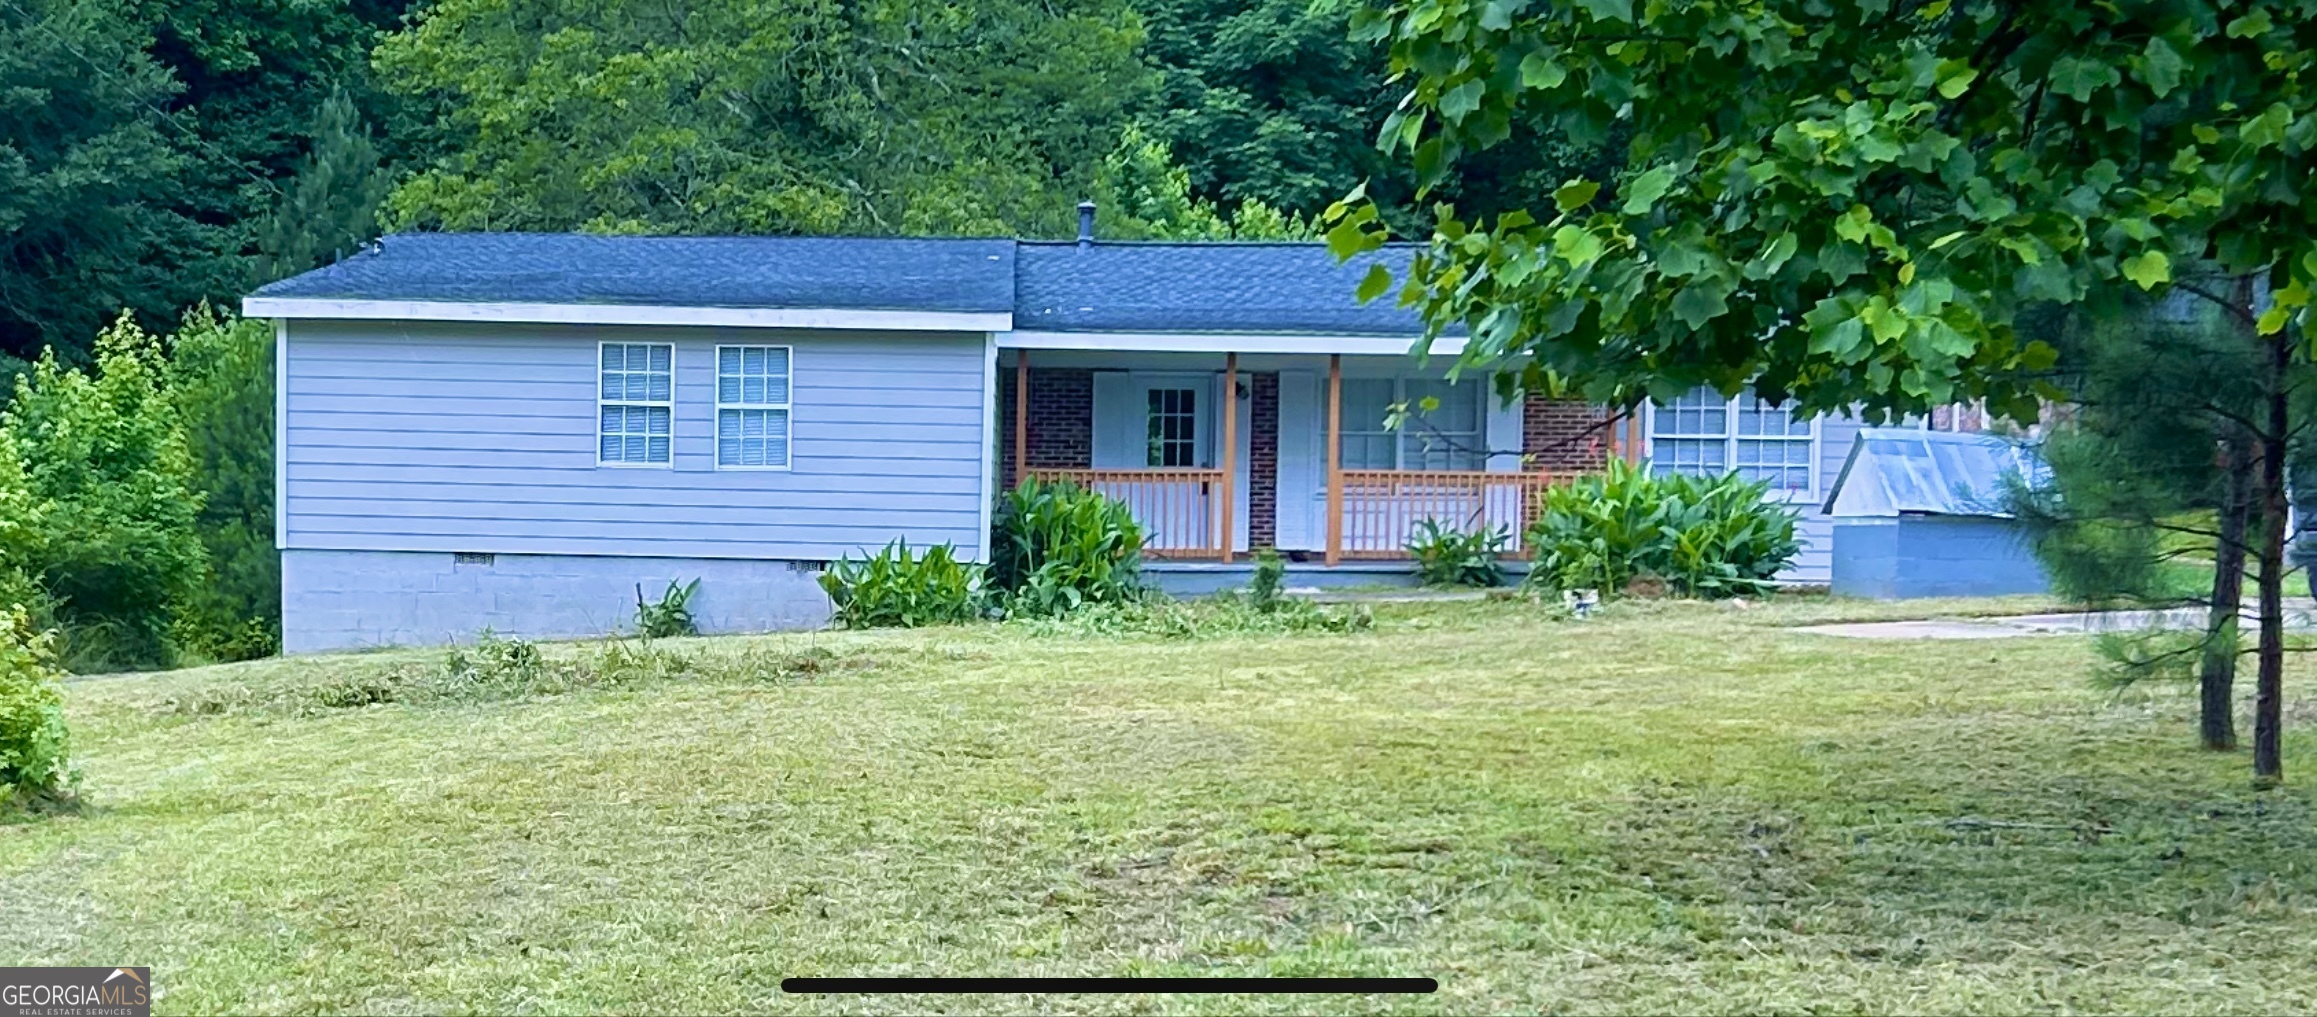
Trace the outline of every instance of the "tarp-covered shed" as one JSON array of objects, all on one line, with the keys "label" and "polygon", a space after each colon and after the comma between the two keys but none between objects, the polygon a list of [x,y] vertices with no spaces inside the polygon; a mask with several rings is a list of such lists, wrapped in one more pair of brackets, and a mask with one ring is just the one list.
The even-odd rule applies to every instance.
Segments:
[{"label": "tarp-covered shed", "polygon": [[2010,477],[2033,485],[2041,482],[2046,471],[2030,447],[1991,434],[1938,432],[1907,428],[1866,428],[1859,432],[1824,507],[1834,521],[1833,591],[1838,594],[1886,599],[1945,596],[1978,596],[2044,592],[2047,580],[2004,503]]}]

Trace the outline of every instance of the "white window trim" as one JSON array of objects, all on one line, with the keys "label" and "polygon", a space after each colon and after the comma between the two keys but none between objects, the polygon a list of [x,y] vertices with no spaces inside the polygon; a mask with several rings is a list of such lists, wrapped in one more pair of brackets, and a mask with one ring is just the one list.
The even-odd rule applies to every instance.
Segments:
[{"label": "white window trim", "polygon": [[[716,471],[749,472],[792,472],[795,459],[796,416],[794,406],[797,369],[794,346],[784,344],[752,343],[730,343],[715,345],[711,364],[716,392],[715,413],[711,427],[713,438],[712,459]],[[721,413],[727,409],[756,410],[782,410],[787,416],[788,431],[783,462],[779,465],[725,465],[721,457]],[[725,402],[722,397],[721,372],[722,352],[727,349],[777,349],[785,352],[788,402],[768,403]]]},{"label": "white window trim", "polygon": [[[598,349],[593,366],[593,380],[598,392],[598,405],[595,417],[595,442],[598,468],[619,469],[651,469],[672,470],[676,459],[677,416],[674,412],[674,396],[677,389],[677,344],[670,342],[619,340],[603,340],[598,342]],[[669,440],[670,454],[667,462],[606,461],[602,456],[601,409],[615,405],[625,406],[662,407],[669,410],[670,426]],[[669,350],[669,398],[665,400],[611,400],[604,397],[602,378],[605,348],[611,345],[634,346],[666,346]]]},{"label": "white window trim", "polygon": [[[1373,429],[1339,428],[1339,438],[1359,438],[1387,437],[1392,441],[1394,465],[1387,469],[1396,472],[1487,472],[1489,425],[1490,421],[1489,402],[1494,396],[1484,383],[1472,378],[1455,379],[1411,377],[1404,375],[1392,375],[1388,380],[1393,384],[1392,403],[1398,405],[1411,403],[1408,388],[1411,383],[1432,383],[1480,386],[1477,429],[1470,433],[1471,443],[1464,451],[1479,449],[1483,465],[1477,470],[1433,470],[1428,468],[1413,470],[1406,465],[1408,438],[1419,433],[1403,429],[1384,428],[1380,420]],[[1409,406],[1412,415],[1421,414],[1419,407]],[[1346,467],[1346,469],[1370,469],[1366,467]],[[1387,380],[1370,377],[1358,380]],[[1463,432],[1441,432],[1447,434],[1459,434]]]},{"label": "white window trim", "polygon": [[[1810,431],[1807,440],[1809,449],[1808,486],[1807,490],[1771,489],[1765,497],[1783,501],[1816,503],[1822,484],[1822,415],[1809,420]],[[1724,401],[1727,428],[1721,439],[1725,445],[1725,462],[1729,464],[1728,473],[1738,473],[1737,444],[1740,440],[1782,440],[1775,436],[1765,439],[1758,435],[1748,439],[1738,434],[1736,421],[1740,401],[1754,396],[1750,387]],[[1655,459],[1656,417],[1659,406],[1655,399],[1644,402],[1643,431],[1646,459]],[[1687,440],[1710,440],[1710,436],[1685,436],[1669,435],[1665,437]],[[1787,437],[1787,441],[1802,440],[1797,437]]]}]

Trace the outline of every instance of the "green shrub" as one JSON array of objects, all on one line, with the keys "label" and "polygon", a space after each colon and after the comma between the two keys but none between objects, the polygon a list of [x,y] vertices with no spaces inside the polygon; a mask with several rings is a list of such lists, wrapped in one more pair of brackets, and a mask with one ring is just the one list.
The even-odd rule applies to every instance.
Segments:
[{"label": "green shrub", "polygon": [[928,547],[920,557],[903,541],[897,540],[869,558],[834,561],[819,580],[835,606],[834,620],[847,628],[910,627],[968,621],[980,615],[981,568],[959,561],[952,546],[945,544]]},{"label": "green shrub", "polygon": [[1499,526],[1467,533],[1445,526],[1435,519],[1427,518],[1419,522],[1415,534],[1406,546],[1417,565],[1419,579],[1425,586],[1448,586],[1492,588],[1503,584],[1505,574],[1502,559],[1510,540],[1509,533]]},{"label": "green shrub", "polygon": [[1530,582],[1551,589],[1597,589],[1610,596],[1639,581],[1659,580],[1678,595],[1702,597],[1724,597],[1763,592],[1800,551],[1794,510],[1766,500],[1767,484],[1747,482],[1735,474],[1706,478],[1678,474],[1656,475],[1649,468],[1612,460],[1605,474],[1547,490],[1527,537],[1535,560]]},{"label": "green shrub", "polygon": [[170,638],[187,603],[200,592],[209,569],[195,523],[203,501],[192,481],[192,467],[177,413],[167,400],[158,343],[125,317],[97,339],[97,369],[93,376],[44,355],[28,377],[18,377],[16,394],[0,418],[0,455],[13,459],[0,473],[21,472],[24,498],[20,525],[11,540],[14,563],[45,589],[62,632],[62,660],[73,671],[166,665],[175,657]]},{"label": "green shrub", "polygon": [[697,624],[688,604],[699,591],[702,581],[696,578],[683,586],[671,580],[657,603],[646,603],[640,583],[636,588],[637,609],[635,623],[638,633],[646,639],[668,638],[699,635]]},{"label": "green shrub", "polygon": [[68,793],[71,777],[68,767],[69,737],[63,713],[62,674],[54,656],[54,633],[37,630],[23,605],[0,605],[0,804],[54,801]]},{"label": "green shrub", "polygon": [[990,580],[1008,616],[1049,616],[1063,614],[1090,603],[1115,603],[1138,599],[1143,589],[1140,570],[1144,539],[1143,530],[1124,503],[1069,482],[1044,483],[1031,477],[1005,496],[996,513]]},{"label": "green shrub", "polygon": [[1256,611],[1268,613],[1277,611],[1285,601],[1284,592],[1285,561],[1275,549],[1263,548],[1255,553],[1255,567],[1248,591],[1248,605]]}]

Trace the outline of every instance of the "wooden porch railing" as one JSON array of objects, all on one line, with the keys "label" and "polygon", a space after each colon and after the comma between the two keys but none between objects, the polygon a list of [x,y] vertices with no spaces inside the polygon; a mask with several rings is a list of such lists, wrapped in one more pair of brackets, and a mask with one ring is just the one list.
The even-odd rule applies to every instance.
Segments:
[{"label": "wooden porch railing", "polygon": [[[1508,533],[1507,555],[1522,554],[1524,533],[1536,510],[1537,500],[1547,486],[1572,480],[1572,476],[1527,472],[1345,470],[1340,472],[1341,527],[1331,528],[1339,541],[1338,558],[1367,560],[1405,558],[1406,546],[1423,520],[1432,519],[1461,533],[1500,528]],[[1122,501],[1144,528],[1146,556],[1164,559],[1221,558],[1223,472],[1218,469],[1157,468],[1141,469],[1031,468],[1028,474],[1043,481],[1068,481]]]},{"label": "wooden porch railing", "polygon": [[1146,556],[1156,558],[1218,558],[1222,557],[1224,470],[1215,469],[1159,468],[1137,469],[1078,469],[1030,468],[1029,475],[1043,481],[1068,481],[1121,501],[1144,527]]},{"label": "wooden porch railing", "polygon": [[1340,484],[1342,511],[1340,557],[1362,559],[1406,557],[1406,546],[1424,520],[1437,520],[1440,525],[1463,533],[1499,529],[1509,534],[1508,555],[1521,552],[1523,536],[1543,489],[1562,478],[1534,472],[1342,470]]}]

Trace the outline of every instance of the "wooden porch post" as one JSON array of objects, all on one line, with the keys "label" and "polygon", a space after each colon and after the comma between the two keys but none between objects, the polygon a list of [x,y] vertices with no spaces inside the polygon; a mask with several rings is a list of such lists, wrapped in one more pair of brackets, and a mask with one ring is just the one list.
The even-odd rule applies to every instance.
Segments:
[{"label": "wooden porch post", "polygon": [[1221,460],[1222,472],[1220,518],[1220,560],[1226,564],[1233,560],[1234,538],[1236,447],[1237,440],[1236,391],[1238,372],[1238,353],[1227,353],[1223,384],[1223,417],[1222,440],[1224,444]]},{"label": "wooden porch post", "polygon": [[1340,458],[1341,354],[1331,354],[1329,365],[1326,450],[1327,490],[1325,564],[1333,566],[1340,562],[1343,524],[1343,486]]},{"label": "wooden porch post", "polygon": [[1025,349],[1018,350],[1015,374],[1014,455],[1014,481],[1018,485],[1027,478],[1028,403],[1029,395],[1029,352]]}]

